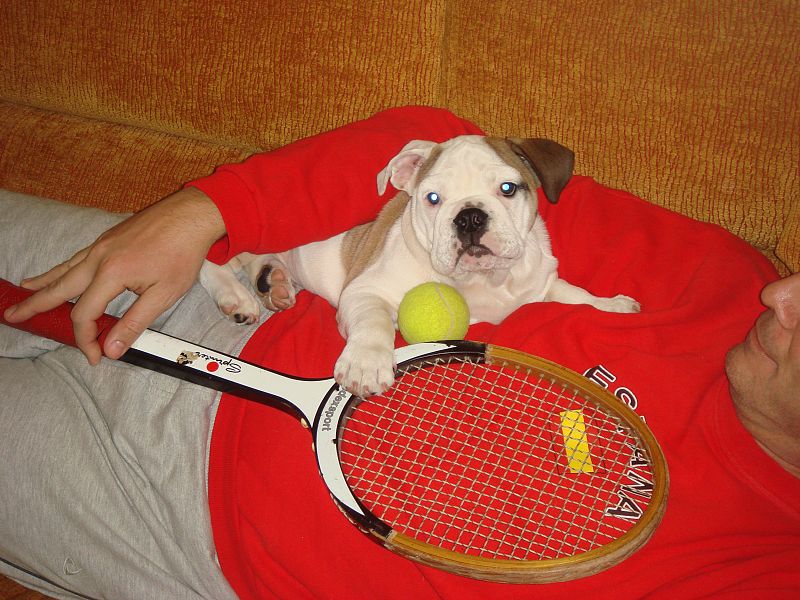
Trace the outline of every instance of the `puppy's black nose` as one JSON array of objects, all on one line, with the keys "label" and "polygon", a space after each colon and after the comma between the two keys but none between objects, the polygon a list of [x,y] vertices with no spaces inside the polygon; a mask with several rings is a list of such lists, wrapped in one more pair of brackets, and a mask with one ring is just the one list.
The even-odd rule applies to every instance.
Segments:
[{"label": "puppy's black nose", "polygon": [[488,216],[483,210],[474,207],[462,209],[453,220],[459,234],[469,234],[482,232],[485,229]]}]

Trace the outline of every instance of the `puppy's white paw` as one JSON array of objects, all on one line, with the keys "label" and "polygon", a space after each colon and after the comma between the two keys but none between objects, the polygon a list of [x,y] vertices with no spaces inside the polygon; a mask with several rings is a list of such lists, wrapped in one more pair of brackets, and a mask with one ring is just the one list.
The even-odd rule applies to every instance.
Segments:
[{"label": "puppy's white paw", "polygon": [[251,324],[255,323],[259,320],[260,312],[260,306],[258,301],[253,294],[248,291],[242,286],[229,286],[225,289],[218,292],[215,296],[215,300],[221,312],[229,319],[240,324]]},{"label": "puppy's white paw", "polygon": [[364,397],[384,393],[394,382],[395,365],[393,349],[375,345],[368,346],[364,345],[358,346],[348,343],[336,363],[334,370],[334,376],[337,382],[351,393]]},{"label": "puppy's white paw", "polygon": [[632,298],[621,294],[610,298],[599,298],[597,304],[595,304],[596,308],[607,312],[626,313],[636,313],[640,312],[640,304]]},{"label": "puppy's white paw", "polygon": [[294,306],[296,300],[293,282],[288,270],[279,265],[268,263],[263,266],[254,283],[257,290],[265,307],[273,311],[278,311],[285,310]]},{"label": "puppy's white paw", "polygon": [[235,274],[237,264],[235,258],[231,263],[221,266],[206,261],[201,268],[199,275],[199,281],[207,291],[224,316],[238,323],[252,324],[258,321],[260,314],[260,306],[254,294],[239,281]]}]

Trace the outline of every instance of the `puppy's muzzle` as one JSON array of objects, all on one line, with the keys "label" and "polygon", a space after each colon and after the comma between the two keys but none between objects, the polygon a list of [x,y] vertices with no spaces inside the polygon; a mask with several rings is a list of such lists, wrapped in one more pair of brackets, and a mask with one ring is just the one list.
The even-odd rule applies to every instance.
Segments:
[{"label": "puppy's muzzle", "polygon": [[481,238],[486,231],[489,215],[480,208],[470,207],[461,210],[453,220],[457,236],[462,246],[459,256],[465,252],[473,256],[479,256],[491,253],[490,250],[480,243]]}]

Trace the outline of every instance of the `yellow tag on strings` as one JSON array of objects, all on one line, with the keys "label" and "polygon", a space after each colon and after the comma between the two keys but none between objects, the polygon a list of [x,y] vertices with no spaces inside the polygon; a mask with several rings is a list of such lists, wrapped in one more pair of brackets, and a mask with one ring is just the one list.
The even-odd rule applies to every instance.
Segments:
[{"label": "yellow tag on strings", "polygon": [[589,473],[594,472],[586,431],[586,427],[583,413],[578,410],[568,410],[560,413],[562,434],[564,439],[565,450],[569,468],[572,473]]}]

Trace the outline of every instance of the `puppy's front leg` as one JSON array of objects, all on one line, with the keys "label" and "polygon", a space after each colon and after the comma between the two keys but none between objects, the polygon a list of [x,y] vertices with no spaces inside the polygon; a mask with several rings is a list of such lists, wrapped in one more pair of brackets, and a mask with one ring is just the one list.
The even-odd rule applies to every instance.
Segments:
[{"label": "puppy's front leg", "polygon": [[545,301],[550,301],[568,304],[587,304],[605,312],[636,313],[640,311],[640,304],[632,298],[621,294],[610,298],[594,296],[586,290],[571,284],[562,279],[556,279],[552,284],[545,297]]},{"label": "puppy's front leg", "polygon": [[346,294],[347,290],[342,295],[337,315],[340,331],[346,339],[346,345],[335,366],[334,375],[338,383],[352,393],[363,397],[382,393],[393,384],[395,367],[394,358],[394,348],[395,332],[392,307],[388,301],[374,294]]}]

